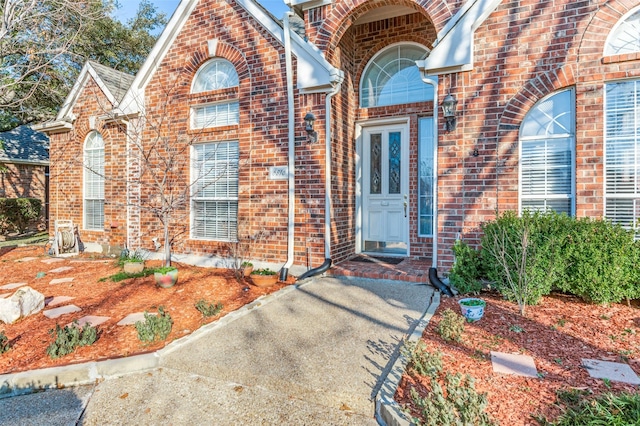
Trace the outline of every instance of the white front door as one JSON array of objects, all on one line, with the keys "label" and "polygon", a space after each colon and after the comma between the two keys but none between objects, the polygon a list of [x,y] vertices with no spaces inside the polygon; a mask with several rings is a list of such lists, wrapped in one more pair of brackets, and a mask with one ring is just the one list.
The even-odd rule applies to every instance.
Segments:
[{"label": "white front door", "polygon": [[408,194],[409,182],[408,128],[406,124],[362,128],[362,245],[362,252],[374,254],[386,254],[404,256],[408,255],[409,215]]}]

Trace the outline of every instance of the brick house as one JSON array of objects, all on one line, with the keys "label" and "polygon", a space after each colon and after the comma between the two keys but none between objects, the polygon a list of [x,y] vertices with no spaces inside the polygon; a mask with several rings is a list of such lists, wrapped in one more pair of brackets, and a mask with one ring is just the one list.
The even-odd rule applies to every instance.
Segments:
[{"label": "brick house", "polygon": [[46,219],[46,210],[48,201],[49,139],[43,134],[35,131],[28,125],[21,125],[11,130],[0,133],[0,167],[0,198],[35,198],[42,201],[42,217]]},{"label": "brick house", "polygon": [[[51,137],[52,166],[52,220],[71,217],[81,225],[83,240],[105,246],[151,247],[164,237],[143,203],[155,199],[143,166],[132,159],[132,147],[152,143],[160,132],[171,145],[164,152],[183,150],[185,162],[175,169],[188,188],[178,219],[171,223],[176,255],[224,260],[233,241],[247,241],[250,259],[298,272],[331,259],[335,263],[363,253],[431,259],[441,271],[453,263],[451,248],[457,237],[477,245],[482,222],[505,210],[552,209],[577,216],[606,217],[632,227],[640,211],[640,95],[640,2],[619,0],[604,1],[394,0],[287,0],[295,14],[279,21],[252,0],[183,0],[135,79],[115,78],[127,91],[119,97],[89,63],[55,121],[41,126]],[[103,163],[100,174],[90,171],[77,160]]]}]

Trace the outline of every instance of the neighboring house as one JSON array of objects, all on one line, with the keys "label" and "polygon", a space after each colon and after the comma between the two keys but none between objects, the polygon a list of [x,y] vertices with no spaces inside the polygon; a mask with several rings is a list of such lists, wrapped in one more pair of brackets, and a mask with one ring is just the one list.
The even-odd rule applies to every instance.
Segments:
[{"label": "neighboring house", "polygon": [[43,215],[46,219],[46,210],[48,202],[49,139],[46,135],[35,131],[28,125],[21,125],[9,131],[0,133],[0,185],[0,198],[36,198],[42,200]]},{"label": "neighboring house", "polygon": [[[138,180],[142,173],[127,153],[132,143],[149,141],[163,119],[166,127],[162,134],[177,148],[190,148],[190,164],[179,171],[195,184],[186,203],[184,219],[172,225],[179,235],[174,242],[175,253],[224,258],[228,244],[264,230],[268,239],[249,239],[251,259],[289,268],[317,267],[329,258],[338,263],[360,252],[431,259],[440,269],[448,269],[453,261],[451,248],[458,237],[477,244],[483,221],[494,218],[497,210],[550,209],[582,217],[603,217],[633,227],[640,210],[640,2],[615,0],[583,2],[570,1],[428,0],[288,0],[299,17],[279,21],[252,0],[182,0],[140,72],[133,78],[88,63],[55,121],[40,127],[50,135],[52,158],[52,218],[72,218],[81,225],[82,240],[106,245],[153,248],[153,239],[164,239],[153,219],[137,203],[157,196]],[[79,158],[102,167],[98,173],[72,163]],[[451,117],[444,117],[443,103],[457,108]],[[113,176],[126,176],[131,184],[125,185]]]}]

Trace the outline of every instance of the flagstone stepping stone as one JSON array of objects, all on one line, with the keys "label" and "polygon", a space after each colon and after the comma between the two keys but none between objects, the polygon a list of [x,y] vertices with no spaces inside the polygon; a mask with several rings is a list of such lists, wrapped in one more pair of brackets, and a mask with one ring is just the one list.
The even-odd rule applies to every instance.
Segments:
[{"label": "flagstone stepping stone", "polygon": [[494,373],[514,375],[537,378],[538,376],[534,361],[532,357],[526,355],[497,352],[491,351],[491,360]]},{"label": "flagstone stepping stone", "polygon": [[27,283],[9,283],[11,284],[7,284],[0,287],[0,289],[7,290],[15,289],[16,288],[27,285]]},{"label": "flagstone stepping stone", "polygon": [[66,278],[59,278],[51,280],[49,284],[55,284],[68,283],[73,281],[75,279],[72,277],[68,277]]},{"label": "flagstone stepping stone", "polygon": [[[111,317],[99,316],[95,316],[89,315],[81,318],[77,320],[78,326],[82,327],[86,325],[86,324],[90,324],[91,326],[95,327],[109,320],[110,318]],[[71,326],[75,323],[71,323],[67,324],[67,326]]]},{"label": "flagstone stepping stone", "polygon": [[0,294],[0,298],[5,298],[12,295],[14,293],[3,293],[5,294]]},{"label": "flagstone stepping stone", "polygon": [[49,271],[49,273],[60,273],[69,271],[74,269],[73,267],[67,266],[63,266],[65,267],[60,267]]},{"label": "flagstone stepping stone", "polygon": [[47,258],[49,259],[45,259],[41,260],[41,262],[46,264],[50,264],[63,261],[65,260],[61,258]]},{"label": "flagstone stepping stone", "polygon": [[631,368],[628,364],[589,359],[582,359],[582,363],[585,369],[589,372],[590,376],[594,378],[609,379],[609,380],[627,383],[635,385],[640,385],[640,379],[636,373]]},{"label": "flagstone stepping stone", "polygon": [[76,312],[81,311],[81,308],[74,305],[67,305],[56,308],[43,311],[43,314],[48,318],[52,319],[57,318],[64,314]]},{"label": "flagstone stepping stone", "polygon": [[25,257],[23,258],[17,259],[14,261],[19,262],[27,262],[39,259],[36,257]]},{"label": "flagstone stepping stone", "polygon": [[[128,315],[116,324],[122,326],[127,325],[134,325],[136,322],[145,320],[144,316],[144,312],[140,312],[136,313],[133,313]],[[152,315],[158,315],[155,313],[149,313]]]},{"label": "flagstone stepping stone", "polygon": [[53,297],[49,297],[45,299],[45,306],[54,306],[62,304],[74,299],[74,297],[64,296],[55,296]]}]

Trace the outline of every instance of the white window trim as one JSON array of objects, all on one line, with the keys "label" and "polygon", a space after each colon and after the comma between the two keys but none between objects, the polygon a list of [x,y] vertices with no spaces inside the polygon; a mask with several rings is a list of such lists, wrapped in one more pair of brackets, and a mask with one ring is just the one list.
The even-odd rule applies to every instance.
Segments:
[{"label": "white window trim", "polygon": [[[620,26],[625,24],[628,18],[636,13],[640,10],[640,5],[632,9],[623,15],[616,23],[610,31],[607,37],[604,45],[603,54],[605,56],[615,56],[621,53],[609,53],[608,51],[609,47],[613,41],[614,36],[617,36],[617,31]],[[626,52],[621,54],[626,54],[640,52],[640,49],[633,52]]]},{"label": "white window trim", "polygon": [[[193,79],[191,84],[190,91],[191,94],[197,94],[206,93],[210,91],[220,90],[224,90],[240,86],[239,85],[239,76],[235,67],[231,62],[223,58],[213,58],[200,66]],[[194,88],[198,79],[203,71],[208,68],[209,65],[215,62],[221,62],[223,61],[227,63],[234,69],[236,77],[238,81],[238,85],[229,86],[222,88],[213,89],[206,91],[202,91],[194,92]]]},{"label": "white window trim", "polygon": [[[232,126],[239,125],[240,117],[240,107],[238,98],[231,100],[227,100],[218,102],[204,103],[190,106],[190,129],[203,129],[219,127]],[[238,112],[236,121],[232,123],[228,123],[220,124],[214,123],[207,125],[200,126],[196,125],[195,120],[196,114],[196,110],[202,108],[206,108],[211,106],[226,105],[230,105],[233,104],[237,104],[238,106],[237,110]]]},{"label": "white window trim", "polygon": [[[190,180],[191,190],[189,207],[190,209],[190,214],[189,233],[190,239],[200,241],[211,241],[236,242],[238,239],[225,239],[206,237],[197,236],[194,234],[195,212],[194,203],[200,201],[236,201],[236,209],[239,209],[239,194],[234,197],[225,197],[214,199],[196,199],[195,188],[195,181],[200,177],[195,175],[195,170],[194,165],[196,158],[196,152],[197,146],[206,145],[218,145],[228,143],[236,143],[238,146],[238,156],[236,159],[237,165],[239,168],[239,142],[235,140],[215,142],[210,141],[194,144],[191,148]],[[240,178],[238,169],[238,179],[237,186],[239,193]],[[236,227],[238,223],[238,219],[236,216]],[[238,230],[236,230],[237,235]]]},{"label": "white window trim", "polygon": [[[573,110],[573,136],[569,133],[556,134],[546,139],[552,139],[573,138],[571,146],[571,182],[570,205],[570,214],[573,218],[576,214],[576,142],[576,121],[575,88],[569,88],[556,91],[538,100],[529,111],[548,99],[564,91],[572,91],[570,108]],[[522,142],[527,141],[540,140],[540,138],[530,136],[522,138],[519,133],[518,142],[518,157],[519,161],[518,170],[518,212],[520,216],[523,211],[522,204],[523,200],[529,200],[544,199],[548,200],[559,199],[567,199],[567,195],[548,195],[530,196],[523,198],[523,191],[522,184],[523,180],[522,171]],[[522,124],[527,119],[528,111],[524,117]]]},{"label": "white window trim", "polygon": [[[414,42],[406,41],[408,42],[402,42],[394,43],[390,45],[386,46],[375,54],[368,62],[362,72],[359,84],[358,93],[358,108],[375,108],[379,105],[370,106],[372,105],[366,106],[368,107],[363,106],[363,87],[365,83],[365,78],[369,70],[377,59],[379,57],[389,51],[389,50],[403,46],[414,46],[424,50],[426,55],[428,55],[430,51],[427,47],[421,44]],[[397,105],[401,105],[405,103],[400,103],[398,104],[383,105],[379,107],[381,107]]]},{"label": "white window trim", "polygon": [[103,185],[103,191],[102,198],[91,198],[90,201],[102,200],[103,204],[103,215],[102,219],[103,225],[101,228],[91,228],[87,226],[87,214],[86,209],[87,193],[87,174],[92,172],[87,167],[87,142],[89,141],[89,137],[93,134],[99,135],[102,142],[102,161],[104,167],[105,157],[105,145],[104,138],[100,132],[93,130],[86,137],[83,146],[83,162],[82,167],[83,171],[82,184],[82,217],[83,229],[98,232],[104,232],[105,215],[104,211],[105,201],[104,189],[105,181],[105,177],[102,175]]},{"label": "white window trim", "polygon": [[[609,198],[635,200],[636,204],[640,203],[640,189],[638,189],[636,193],[625,193],[621,194],[609,193],[607,191],[607,182],[606,178],[607,170],[607,123],[607,85],[629,82],[636,82],[637,86],[640,87],[640,79],[636,78],[628,79],[605,82],[603,89],[603,162],[603,216],[605,219],[612,220],[606,216],[607,208],[607,202]],[[640,214],[635,209],[632,213],[636,225],[629,228],[636,230],[640,228],[640,224],[638,224],[638,220],[640,220]],[[637,123],[640,124],[640,100],[635,110]],[[640,166],[640,158],[636,158],[635,163],[636,167]],[[640,139],[640,131],[636,134]]]}]

